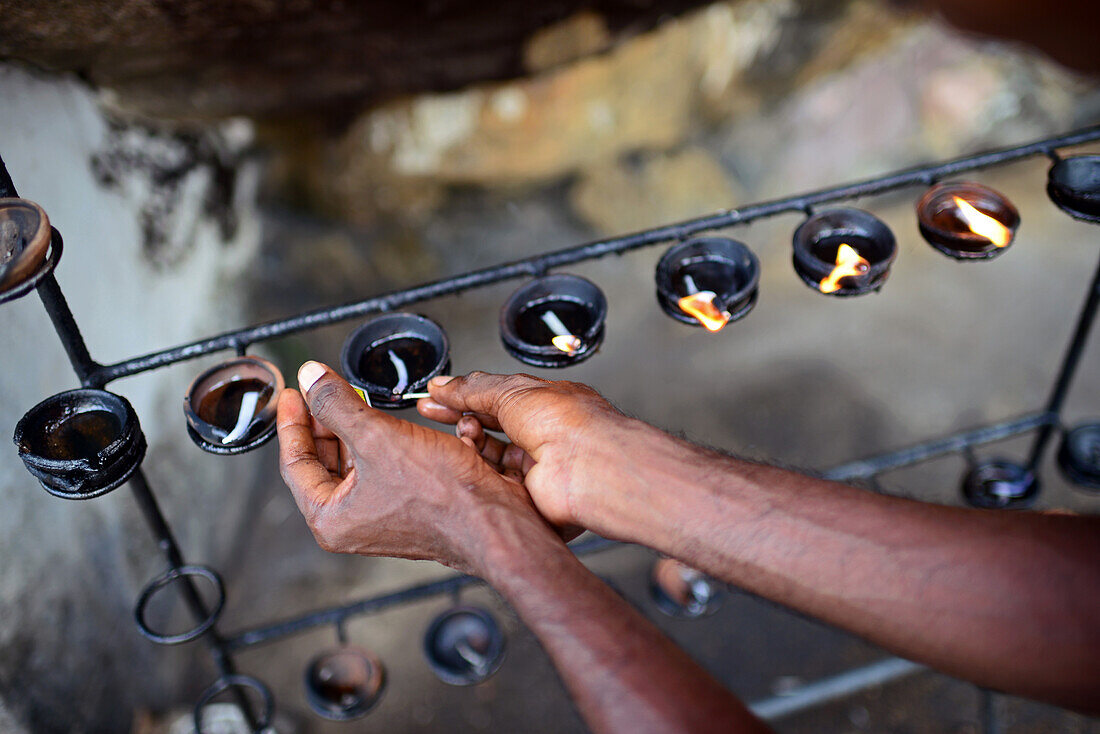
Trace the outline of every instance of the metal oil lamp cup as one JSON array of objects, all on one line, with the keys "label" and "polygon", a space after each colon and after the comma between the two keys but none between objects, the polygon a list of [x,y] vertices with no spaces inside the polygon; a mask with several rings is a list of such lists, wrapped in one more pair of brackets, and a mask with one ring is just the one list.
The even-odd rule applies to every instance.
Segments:
[{"label": "metal oil lamp cup", "polygon": [[347,721],[361,717],[368,713],[380,700],[385,684],[385,671],[378,658],[365,649],[355,646],[344,646],[324,653],[314,658],[306,668],[304,682],[306,697],[310,707],[319,715],[330,720]]},{"label": "metal oil lamp cup", "polygon": [[500,320],[501,338],[506,351],[521,362],[538,367],[559,368],[577,364],[591,357],[603,341],[607,307],[606,297],[595,284],[582,277],[566,274],[552,274],[531,281],[523,285],[512,294],[501,309]]},{"label": "metal oil lamp cup", "polygon": [[269,361],[258,357],[246,356],[224,362],[201,373],[193,382],[184,399],[183,408],[188,424],[188,434],[199,447],[208,452],[219,454],[236,454],[251,450],[264,444],[274,436],[276,428],[276,407],[279,393],[285,388],[285,382],[279,369]]},{"label": "metal oil lamp cup", "polygon": [[448,610],[434,620],[426,631],[424,641],[424,653],[429,666],[443,682],[453,685],[465,686],[480,683],[495,673],[503,661],[505,646],[505,637],[498,624],[489,612],[479,607],[469,606],[459,606]]},{"label": "metal oil lamp cup", "polygon": [[133,408],[124,397],[102,390],[86,388],[59,393],[46,399],[27,412],[17,424],[14,437],[20,456],[27,468],[50,494],[67,499],[86,499],[102,495],[124,483],[139,465],[146,451],[146,442]]},{"label": "metal oil lamp cup", "polygon": [[958,260],[979,260],[990,259],[1005,251],[1012,242],[1020,222],[1020,216],[1009,200],[997,191],[978,183],[960,182],[939,184],[930,188],[917,203],[916,207],[919,229],[925,240],[940,252]]},{"label": "metal oil lamp cup", "polygon": [[1047,192],[1052,201],[1061,209],[1077,219],[1089,222],[1100,222],[1100,155],[1080,155],[1063,158],[1057,161],[1048,172]]},{"label": "metal oil lamp cup", "polygon": [[671,247],[659,260],[655,274],[657,299],[662,309],[670,316],[680,322],[696,326],[703,326],[700,320],[686,312],[680,305],[681,299],[699,293],[713,293],[713,306],[721,315],[721,322],[715,330],[748,314],[757,301],[760,270],[758,258],[743,243],[724,237],[709,237],[694,239]]},{"label": "metal oil lamp cup", "polygon": [[[796,271],[805,283],[816,290],[840,297],[861,295],[879,290],[884,285],[897,252],[896,240],[890,229],[880,220],[866,211],[852,208],[838,208],[820,212],[809,217],[797,228],[793,236],[793,264]],[[837,279],[835,290],[823,291],[823,285],[836,273],[844,244],[852,249],[867,265],[855,273]]]},{"label": "metal oil lamp cup", "polygon": [[1040,487],[1038,479],[1033,472],[1015,462],[998,459],[984,462],[972,468],[963,478],[962,493],[965,500],[972,506],[985,509],[994,509],[1025,508],[1034,503]]},{"label": "metal oil lamp cup", "polygon": [[38,205],[28,200],[13,198],[0,199],[0,292],[11,290],[30,278],[42,265],[45,260],[51,237],[50,223],[45,211]]},{"label": "metal oil lamp cup", "polygon": [[353,386],[366,393],[374,407],[389,409],[408,408],[416,403],[416,395],[423,394],[430,378],[450,371],[449,342],[443,328],[427,317],[406,313],[392,313],[374,318],[353,331],[345,341],[341,356],[341,368],[344,376]]},{"label": "metal oil lamp cup", "polygon": [[1065,432],[1057,457],[1061,471],[1068,479],[1083,488],[1100,491],[1100,423],[1086,423]]},{"label": "metal oil lamp cup", "polygon": [[655,562],[650,575],[649,589],[652,598],[660,611],[670,616],[678,618],[697,618],[713,614],[721,607],[727,594],[721,584],[699,571],[671,558],[662,558]]}]

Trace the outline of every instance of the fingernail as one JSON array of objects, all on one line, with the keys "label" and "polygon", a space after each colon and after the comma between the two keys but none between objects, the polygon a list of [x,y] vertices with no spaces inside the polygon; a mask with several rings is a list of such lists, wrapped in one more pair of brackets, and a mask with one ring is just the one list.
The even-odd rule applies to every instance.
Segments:
[{"label": "fingernail", "polygon": [[313,361],[306,361],[300,368],[297,375],[299,386],[302,390],[308,392],[312,387],[325,373],[325,367],[320,363]]},{"label": "fingernail", "polygon": [[436,402],[430,398],[425,398],[418,401],[418,408],[422,408],[427,410],[444,409],[444,406]]},{"label": "fingernail", "polygon": [[454,379],[454,376],[442,375],[434,377],[430,380],[430,384],[437,387],[440,387],[445,385],[449,382]]}]

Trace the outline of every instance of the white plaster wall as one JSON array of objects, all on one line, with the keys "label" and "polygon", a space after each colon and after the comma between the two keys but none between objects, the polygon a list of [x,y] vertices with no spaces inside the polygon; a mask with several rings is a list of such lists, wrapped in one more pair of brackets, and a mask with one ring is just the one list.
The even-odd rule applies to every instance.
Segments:
[{"label": "white plaster wall", "polygon": [[[163,568],[125,488],[90,502],[68,502],[48,496],[23,468],[9,437],[19,416],[42,398],[77,384],[38,297],[34,294],[0,307],[0,731],[20,725],[31,731],[113,730],[128,721],[131,704],[175,698],[186,653],[162,650],[139,638],[129,612],[138,588]],[[228,242],[202,205],[212,180],[209,167],[200,165],[186,174],[166,216],[171,264],[155,263],[143,254],[140,215],[154,193],[149,177],[135,168],[108,187],[97,181],[91,162],[112,137],[127,136],[126,147],[137,151],[173,145],[169,133],[112,128],[97,106],[95,94],[78,82],[0,64],[0,151],[21,196],[40,202],[65,239],[65,251],[56,274],[95,359],[108,363],[237,325],[241,308],[234,278],[255,254],[260,234],[253,208],[257,166],[245,163],[240,167],[233,206],[240,226]],[[199,452],[184,436],[180,398],[199,365],[190,364],[124,380],[110,386],[133,402],[150,443],[147,465],[166,511],[191,559],[216,564],[215,537],[237,518],[223,487],[248,481],[258,458],[215,461]],[[236,122],[212,132],[224,146],[245,146],[251,133],[248,124]],[[211,673],[203,663],[187,686],[204,686]]]}]

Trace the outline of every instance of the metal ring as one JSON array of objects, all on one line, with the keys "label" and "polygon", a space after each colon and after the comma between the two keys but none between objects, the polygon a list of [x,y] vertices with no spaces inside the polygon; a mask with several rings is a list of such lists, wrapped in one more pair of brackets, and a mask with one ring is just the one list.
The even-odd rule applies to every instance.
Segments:
[{"label": "metal ring", "polygon": [[[143,636],[158,644],[171,645],[186,643],[199,637],[208,631],[216,622],[224,606],[226,599],[225,587],[221,578],[214,570],[204,566],[189,565],[172,568],[149,583],[143,590],[136,603],[134,613],[136,623]],[[212,583],[217,593],[217,600],[206,618],[190,630],[176,634],[163,634],[152,629],[145,618],[146,607],[153,596],[160,589],[186,576],[199,576]]]},{"label": "metal ring", "polygon": [[60,260],[63,249],[62,237],[56,229],[51,227],[51,240],[50,247],[45,259],[34,273],[25,280],[9,290],[0,293],[0,304],[20,298],[36,288],[42,280],[53,272]]},{"label": "metal ring", "polygon": [[259,680],[251,676],[235,674],[220,677],[202,693],[193,710],[194,728],[195,734],[202,734],[202,710],[217,696],[231,688],[240,687],[251,688],[259,694],[263,707],[263,711],[260,718],[256,723],[254,732],[262,732],[270,726],[274,715],[274,698],[267,686]]}]

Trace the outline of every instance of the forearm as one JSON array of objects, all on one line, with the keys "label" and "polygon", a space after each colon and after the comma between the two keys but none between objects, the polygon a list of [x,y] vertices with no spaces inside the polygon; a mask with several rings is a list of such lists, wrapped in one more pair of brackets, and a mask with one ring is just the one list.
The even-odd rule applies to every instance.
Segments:
[{"label": "forearm", "polygon": [[588,726],[596,732],[754,732],[767,730],[724,688],[638,612],[584,567],[564,544],[536,520],[508,521],[495,524],[494,538],[483,559],[486,579],[513,607],[545,648]]},{"label": "forearm", "polygon": [[646,466],[628,481],[628,491],[612,493],[592,504],[588,524],[606,535],[651,546],[729,582],[861,635],[898,653],[982,684],[1082,708],[1095,707],[1100,669],[1100,633],[1094,623],[1100,612],[1100,538],[1094,520],[1076,517],[964,510],[887,497],[723,456],[668,437],[648,434],[634,426],[635,441],[645,441]]}]

